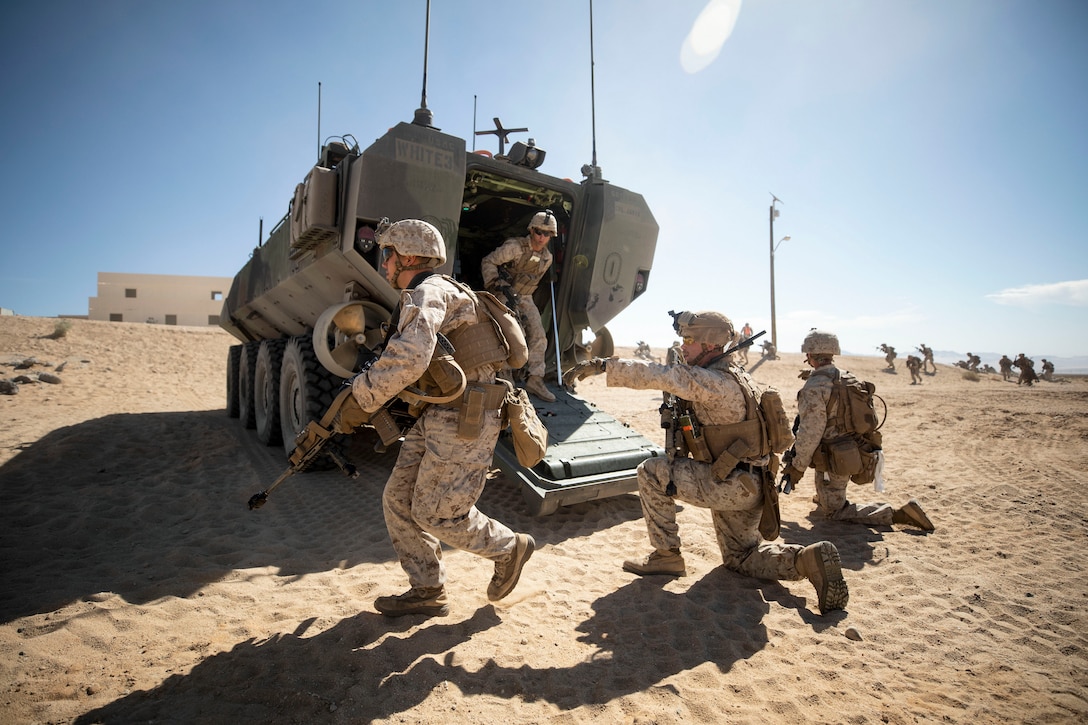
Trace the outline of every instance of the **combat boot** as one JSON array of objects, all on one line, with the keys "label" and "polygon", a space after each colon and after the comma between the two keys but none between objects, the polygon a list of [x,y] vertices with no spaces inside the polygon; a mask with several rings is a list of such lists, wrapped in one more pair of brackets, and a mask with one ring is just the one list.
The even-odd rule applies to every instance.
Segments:
[{"label": "combat boot", "polygon": [[400,595],[385,596],[375,599],[375,607],[382,615],[394,617],[412,614],[422,614],[426,616],[447,616],[449,612],[448,600],[443,586],[436,587],[415,587]]},{"label": "combat boot", "polygon": [[823,615],[829,611],[845,609],[849,599],[848,588],[842,575],[840,558],[837,549],[831,542],[825,541],[804,547],[798,554],[795,565],[798,572],[812,583],[817,592],[819,609]]},{"label": "combat boot", "polygon": [[898,524],[903,524],[918,527],[925,531],[934,531],[934,526],[916,499],[911,499],[907,504],[893,511],[893,523]]},{"label": "combat boot", "polygon": [[487,590],[488,600],[493,601],[500,600],[509,594],[514,588],[518,582],[523,568],[535,549],[535,541],[531,535],[517,533],[514,551],[502,559],[496,561],[494,574]]},{"label": "combat boot", "polygon": [[661,574],[673,576],[686,576],[686,568],[684,560],[678,547],[670,549],[657,549],[646,557],[640,560],[626,560],[623,564],[623,570],[640,575],[648,575]]},{"label": "combat boot", "polygon": [[551,403],[556,401],[555,395],[547,389],[541,376],[532,375],[527,379],[524,387],[530,393],[539,399],[545,402]]}]

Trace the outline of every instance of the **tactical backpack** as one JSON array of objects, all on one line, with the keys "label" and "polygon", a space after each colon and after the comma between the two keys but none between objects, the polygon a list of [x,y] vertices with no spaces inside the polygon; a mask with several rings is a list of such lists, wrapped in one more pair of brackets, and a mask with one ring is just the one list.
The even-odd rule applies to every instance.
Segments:
[{"label": "tactical backpack", "polygon": [[[838,439],[823,441],[813,458],[813,468],[847,476],[856,483],[869,483],[874,480],[879,459],[878,451],[882,450],[882,436],[879,430],[887,418],[887,406],[885,401],[875,393],[875,384],[860,380],[850,373],[837,370],[833,372],[817,370],[812,374],[820,374],[832,379],[833,391],[828,403],[829,414],[833,403],[837,403],[836,425],[846,433]],[[879,418],[875,406],[875,400],[879,400],[884,408],[883,418]]]},{"label": "tactical backpack", "polygon": [[860,380],[850,373],[836,370],[836,375],[831,378],[834,384],[834,394],[837,398],[843,426],[848,432],[864,436],[879,430],[885,420],[878,420],[874,399],[879,399],[884,406],[884,416],[886,420],[887,410],[886,403],[875,394],[875,384]]}]

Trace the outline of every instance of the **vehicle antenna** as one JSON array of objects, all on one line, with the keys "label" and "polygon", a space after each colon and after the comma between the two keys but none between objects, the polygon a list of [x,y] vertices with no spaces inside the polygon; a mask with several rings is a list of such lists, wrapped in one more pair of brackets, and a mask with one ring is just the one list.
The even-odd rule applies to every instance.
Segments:
[{"label": "vehicle antenna", "polygon": [[420,109],[416,109],[413,124],[432,127],[433,115],[427,108],[426,103],[427,71],[429,39],[430,0],[427,0],[426,7],[425,35],[424,54],[423,78]]},{"label": "vehicle antenna", "polygon": [[320,161],[321,154],[321,83],[319,80],[318,85],[317,121],[317,156]]},{"label": "vehicle antenna", "polygon": [[594,54],[593,23],[593,4],[591,0],[589,4],[590,16],[590,49],[591,93],[591,126],[592,148],[592,164],[582,166],[581,171],[587,180],[601,180],[601,171],[597,164],[596,136],[595,125],[595,93],[594,70],[595,65]]},{"label": "vehicle antenna", "polygon": [[476,148],[476,131],[477,109],[477,96],[478,95],[474,94],[473,127],[473,140],[472,151],[475,152]]},{"label": "vehicle antenna", "polygon": [[591,124],[592,146],[592,167],[597,168],[597,158],[595,128],[595,94],[594,71],[595,66],[594,55],[593,16],[593,2],[590,0],[589,4],[590,14],[590,44],[591,66]]}]

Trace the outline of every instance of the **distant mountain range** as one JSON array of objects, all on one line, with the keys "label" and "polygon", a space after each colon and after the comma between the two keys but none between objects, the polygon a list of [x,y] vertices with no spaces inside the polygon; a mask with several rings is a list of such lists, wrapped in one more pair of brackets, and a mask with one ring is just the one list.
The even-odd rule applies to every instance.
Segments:
[{"label": "distant mountain range", "polygon": [[[1046,354],[1025,353],[1034,361],[1036,373],[1041,373],[1042,359],[1045,358],[1055,365],[1055,375],[1066,374],[1088,374],[1088,356],[1063,357]],[[967,357],[966,353],[943,350],[934,350],[934,362],[941,364],[953,365],[958,361],[964,361]],[[981,365],[990,364],[997,370],[1002,353],[983,352],[974,351],[981,359]],[[912,348],[906,351],[897,350],[896,363],[905,361],[907,355],[918,352]],[[844,351],[844,354],[883,358],[883,354],[859,353]],[[1004,353],[1013,358],[1022,351]],[[1014,373],[1019,370],[1014,368]]]}]

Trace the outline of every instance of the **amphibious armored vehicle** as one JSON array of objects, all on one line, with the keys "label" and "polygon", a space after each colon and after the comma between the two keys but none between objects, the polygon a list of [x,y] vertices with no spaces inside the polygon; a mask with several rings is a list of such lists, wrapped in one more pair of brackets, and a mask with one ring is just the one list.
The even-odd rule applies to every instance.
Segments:
[{"label": "amphibious armored vehicle", "polygon": [[506,130],[496,118],[500,153],[467,151],[465,140],[439,131],[424,107],[411,122],[400,122],[362,151],[350,135],[325,143],[318,161],[296,188],[286,212],[235,278],[222,310],[221,325],[242,342],[230,349],[227,371],[227,410],[269,446],[282,445],[290,455],[297,435],[310,421],[320,419],[340,385],[357,370],[358,356],[382,340],[381,323],[388,321],[399,296],[377,268],[376,229],[381,219],[420,218],[437,226],[446,241],[448,262],[439,270],[481,290],[480,259],[511,236],[523,236],[534,212],[550,208],[558,219],[559,235],[553,240],[554,280],[538,287],[536,302],[549,338],[549,388],[559,397],[555,404],[540,405],[551,438],[547,458],[531,470],[519,467],[509,439],[501,438],[495,463],[520,485],[532,512],[545,515],[564,505],[635,490],[634,467],[647,457],[663,454],[664,450],[559,385],[560,371],[591,354],[612,355],[613,343],[605,325],[647,289],[659,227],[642,196],[602,180],[599,167],[585,165],[581,183],[539,172],[546,153],[532,142],[517,142],[505,153]]}]

